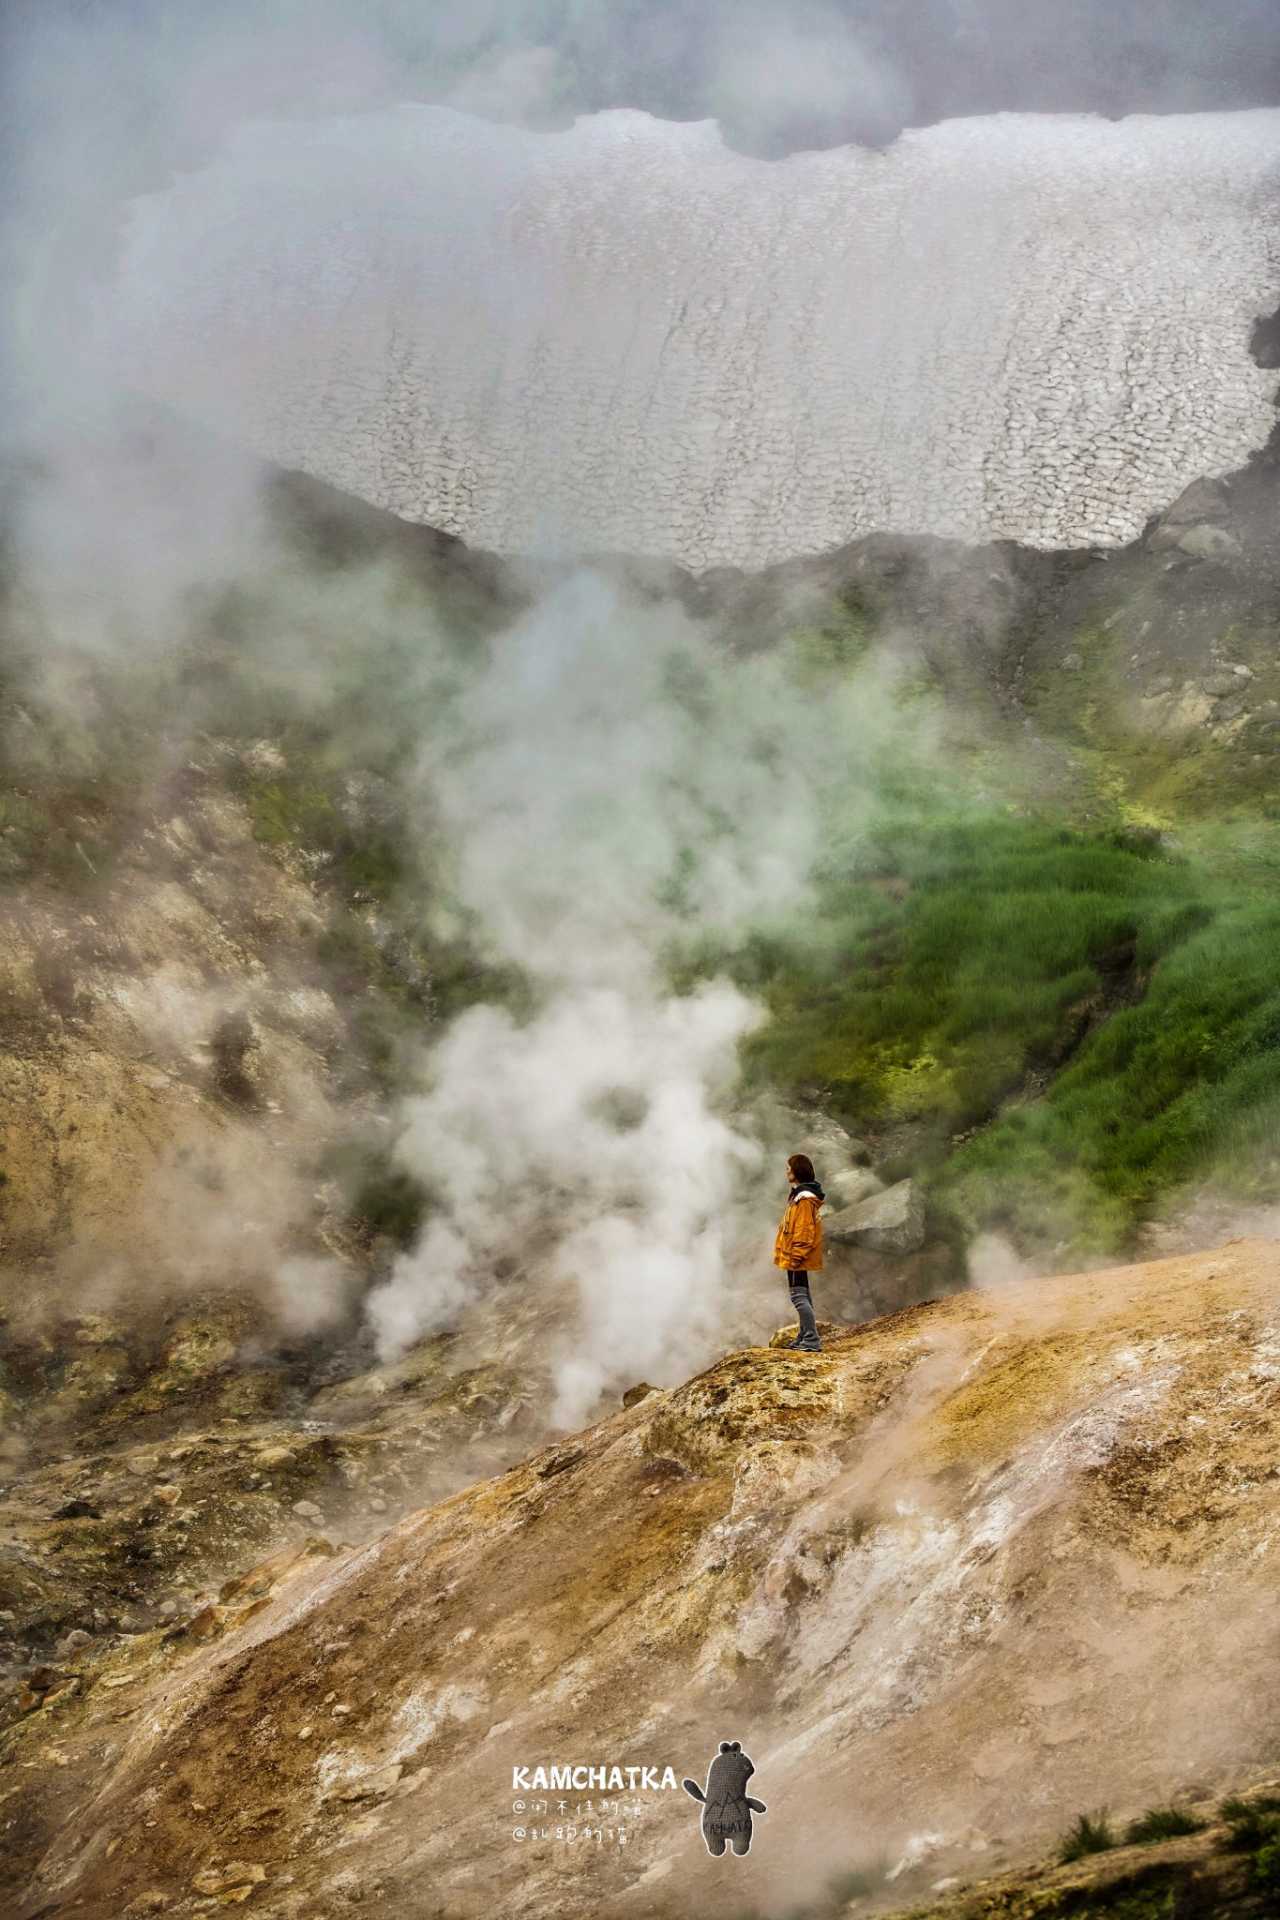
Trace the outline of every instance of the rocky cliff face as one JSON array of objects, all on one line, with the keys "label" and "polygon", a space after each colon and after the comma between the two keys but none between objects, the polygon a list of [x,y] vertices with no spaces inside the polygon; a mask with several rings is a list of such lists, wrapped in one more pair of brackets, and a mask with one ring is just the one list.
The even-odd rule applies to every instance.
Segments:
[{"label": "rocky cliff face", "polygon": [[[749,1347],[397,1525],[359,1550],[323,1540],[267,1562],[174,1622],[86,1657],[73,1648],[8,1704],[5,1840],[8,1878],[22,1914],[195,1912],[244,1901],[266,1916],[337,1916],[365,1902],[388,1914],[685,1914],[691,1907],[832,1912],[893,1904],[948,1874],[971,1880],[1047,1840],[1081,1806],[1134,1809],[1192,1786],[1205,1793],[1258,1765],[1273,1745],[1277,1692],[1272,1616],[1280,1513],[1272,1446],[1280,1371],[1276,1245],[1242,1240],[1205,1254],[955,1296],[854,1328],[829,1327],[822,1356]],[[684,1794],[642,1784],[609,1804],[513,1787],[512,1767],[581,1763],[650,1766],[700,1778],[720,1738],[743,1741],[765,1806],[748,1863],[710,1859]],[[831,1875],[872,1862],[882,1891],[861,1906],[821,1904]],[[556,1836],[565,1825],[603,1829],[586,1843]]]}]

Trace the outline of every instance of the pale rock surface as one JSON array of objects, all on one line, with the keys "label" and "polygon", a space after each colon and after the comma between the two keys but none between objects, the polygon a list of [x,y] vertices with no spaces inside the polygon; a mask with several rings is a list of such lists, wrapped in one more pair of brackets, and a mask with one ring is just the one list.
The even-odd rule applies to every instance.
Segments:
[{"label": "pale rock surface", "polygon": [[[752,1347],[404,1520],[378,1540],[338,1552],[292,1549],[224,1591],[212,1632],[141,1636],[83,1664],[81,1690],[20,1707],[8,1733],[10,1786],[0,1858],[21,1848],[20,1920],[57,1908],[107,1916],[156,1891],[181,1903],[198,1873],[259,1889],[252,1910],[297,1920],[345,1911],[344,1886],[364,1885],[387,1920],[421,1920],[424,1899],[461,1920],[521,1912],[663,1920],[725,1910],[724,1862],[708,1857],[685,1794],[638,1790],[606,1825],[626,1827],[628,1844],[515,1840],[514,1825],[554,1826],[556,1807],[513,1806],[512,1767],[601,1762],[700,1772],[719,1738],[742,1739],[765,1804],[750,1891],[764,1912],[817,1903],[832,1875],[877,1854],[895,1862],[902,1906],[996,1847],[1044,1854],[1080,1807],[1107,1805],[1118,1822],[1187,1791],[1219,1795],[1272,1757],[1280,1694],[1273,1629],[1280,1544],[1280,1481],[1273,1470],[1280,1345],[1276,1242],[1262,1238],[1155,1263],[976,1288],[827,1335],[816,1356]],[[63,1795],[94,1811],[91,1822],[62,1817]]]},{"label": "pale rock surface", "polygon": [[904,1253],[915,1251],[925,1243],[925,1213],[923,1199],[915,1182],[908,1178],[871,1195],[836,1217],[826,1232],[833,1241],[865,1246],[881,1252]]}]

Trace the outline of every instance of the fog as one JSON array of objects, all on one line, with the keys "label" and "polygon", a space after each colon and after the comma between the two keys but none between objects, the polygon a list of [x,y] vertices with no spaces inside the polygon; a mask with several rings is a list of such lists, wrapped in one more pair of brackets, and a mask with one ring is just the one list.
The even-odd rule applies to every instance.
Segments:
[{"label": "fog", "polygon": [[[528,607],[461,671],[445,660],[432,614],[375,570],[336,586],[281,558],[262,513],[262,467],[229,436],[192,444],[140,395],[149,369],[122,353],[104,301],[135,200],[198,172],[252,126],[427,102],[524,127],[565,127],[575,115],[621,104],[680,117],[718,117],[728,142],[763,155],[848,138],[883,142],[908,125],[972,108],[1180,108],[1249,104],[1271,96],[1269,18],[1260,6],[1217,15],[1212,40],[1188,10],[937,9],[560,9],[533,5],[469,9],[281,3],[270,6],[13,6],[4,20],[8,160],[3,262],[10,291],[3,363],[12,564],[33,682],[57,699],[63,661],[92,657],[122,672],[180,650],[212,596],[269,582],[269,621],[248,643],[275,664],[343,655],[344,675],[308,664],[304,699],[339,700],[372,634],[390,623],[417,666],[387,704],[420,725],[420,750],[397,798],[448,874],[448,904],[423,884],[421,924],[462,913],[487,958],[522,969],[533,993],[527,1016],[495,1003],[469,1008],[441,1033],[405,1035],[416,1082],[390,1116],[397,1160],[428,1187],[434,1207],[425,1231],[371,1295],[370,1320],[384,1358],[424,1333],[458,1323],[499,1258],[552,1236],[543,1274],[578,1297],[577,1333],[556,1353],[556,1420],[571,1423],[628,1374],[675,1378],[714,1347],[743,1233],[767,1264],[764,1222],[775,1201],[752,1120],[734,1108],[737,1047],[762,1016],[759,1006],[714,967],[693,993],[671,985],[680,951],[739,943],[761,926],[802,925],[837,783],[848,837],[873,799],[881,756],[930,747],[932,718],[901,719],[888,683],[867,676],[825,705],[788,676],[787,662],[734,655],[731,633],[692,621],[675,598],[633,593],[601,566],[566,569],[527,592]],[[345,1288],[280,1249],[285,1322],[312,1319],[290,1307],[290,1273],[312,1297],[341,1302]],[[227,288],[227,322],[246,361],[263,343]],[[177,734],[206,722],[197,707],[168,717]],[[252,206],[229,206],[226,221],[251,227]]]}]

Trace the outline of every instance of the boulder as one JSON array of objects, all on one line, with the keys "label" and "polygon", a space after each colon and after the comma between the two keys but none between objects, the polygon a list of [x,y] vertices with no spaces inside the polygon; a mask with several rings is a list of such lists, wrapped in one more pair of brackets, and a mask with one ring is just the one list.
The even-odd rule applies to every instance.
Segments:
[{"label": "boulder", "polygon": [[857,1166],[830,1175],[825,1184],[828,1205],[833,1213],[840,1213],[885,1190],[885,1184],[869,1167]]},{"label": "boulder", "polygon": [[1205,523],[1225,519],[1229,512],[1229,501],[1226,487],[1218,480],[1200,479],[1191,483],[1175,500],[1160,518],[1152,545],[1158,547],[1176,544],[1177,535],[1182,530]]},{"label": "boulder", "polygon": [[849,1133],[834,1120],[819,1112],[791,1109],[785,1116],[793,1135],[787,1150],[808,1153],[825,1185],[831,1184],[824,1177],[824,1168],[839,1169],[852,1164],[866,1164],[871,1159],[870,1150],[864,1142]]},{"label": "boulder", "polygon": [[919,1249],[925,1240],[925,1216],[923,1199],[915,1182],[907,1179],[885,1189],[846,1211],[826,1230],[830,1239],[889,1253],[910,1253]]},{"label": "boulder", "polygon": [[1222,560],[1238,556],[1242,550],[1239,540],[1224,528],[1201,524],[1189,528],[1180,534],[1175,543],[1178,551],[1198,560]]}]

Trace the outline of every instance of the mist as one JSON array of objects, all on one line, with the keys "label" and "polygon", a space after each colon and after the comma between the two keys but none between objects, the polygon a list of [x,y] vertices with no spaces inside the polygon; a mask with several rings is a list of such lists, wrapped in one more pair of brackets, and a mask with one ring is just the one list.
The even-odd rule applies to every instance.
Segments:
[{"label": "mist", "polygon": [[[336,579],[281,553],[264,506],[265,467],[231,437],[191,437],[141,392],[150,369],[127,354],[103,298],[141,196],[164,191],[265,129],[419,102],[537,129],[615,105],[719,122],[729,143],[768,156],[847,139],[878,143],[939,114],[1003,107],[1119,110],[1254,104],[1270,87],[1265,11],[1243,4],[1216,21],[1212,44],[1185,10],[1120,18],[1093,8],[1065,23],[1052,9],[841,8],[577,10],[515,5],[455,14],[405,5],[296,7],[13,9],[5,22],[11,180],[3,241],[14,293],[4,355],[15,616],[31,686],[91,730],[103,723],[83,692],[85,660],[122,672],[172,661],[220,597],[246,594],[260,622],[246,645],[282,684],[296,713],[342,701],[388,631],[409,666],[372,710],[419,736],[395,797],[431,860],[403,917],[447,941],[463,927],[487,962],[523,973],[528,1005],[474,1005],[429,1035],[408,1024],[400,1039],[413,1083],[387,1112],[394,1159],[428,1194],[426,1225],[371,1292],[368,1321],[384,1360],[427,1334],[460,1325],[496,1270],[524,1260],[532,1282],[575,1302],[573,1332],[554,1351],[554,1420],[571,1425],[630,1376],[676,1379],[717,1347],[744,1247],[764,1267],[776,1194],[759,1127],[738,1099],[737,1054],[764,1014],[722,967],[675,987],[688,954],[731,954],[756,931],[804,926],[837,792],[846,842],[873,809],[884,759],[919,750],[946,774],[927,707],[904,719],[892,682],[912,656],[820,697],[779,657],[738,650],[728,624],[693,620],[674,594],[640,590],[603,564],[541,569],[539,501],[531,501],[531,563],[511,594],[526,604],[464,659],[403,581],[376,567]],[[340,1317],[352,1292],[349,1275],[291,1247],[296,1220],[266,1211],[266,1239],[279,1247],[273,1309],[287,1326]],[[178,1172],[156,1217],[212,1222],[193,1272],[216,1272],[225,1239]],[[195,698],[163,749],[173,767],[210,717]],[[237,354],[251,361],[260,344],[230,299]],[[544,291],[514,283],[500,291],[515,309]]]}]

